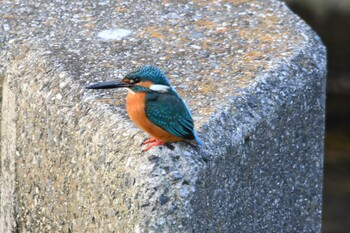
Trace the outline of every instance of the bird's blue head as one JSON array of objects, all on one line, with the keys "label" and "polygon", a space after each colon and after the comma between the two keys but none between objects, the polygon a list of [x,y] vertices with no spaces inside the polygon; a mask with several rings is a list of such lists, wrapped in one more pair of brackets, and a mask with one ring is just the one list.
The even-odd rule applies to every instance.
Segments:
[{"label": "bird's blue head", "polygon": [[126,75],[123,80],[125,82],[133,83],[144,82],[148,81],[153,83],[156,84],[166,85],[170,85],[170,84],[164,73],[158,68],[153,66],[147,65],[146,66],[142,66],[131,72]]},{"label": "bird's blue head", "polygon": [[156,67],[147,65],[149,66],[142,66],[135,70],[127,74],[121,81],[116,81],[118,80],[113,81],[103,82],[87,86],[86,89],[105,89],[118,88],[122,88],[122,87],[131,89],[134,92],[142,92],[151,90],[161,92],[166,92],[171,89],[170,84],[165,75],[161,70]]}]

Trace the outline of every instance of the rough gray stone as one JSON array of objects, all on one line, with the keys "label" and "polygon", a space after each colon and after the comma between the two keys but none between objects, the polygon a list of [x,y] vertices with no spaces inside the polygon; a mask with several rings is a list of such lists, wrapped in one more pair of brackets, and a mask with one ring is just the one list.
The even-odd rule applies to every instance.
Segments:
[{"label": "rough gray stone", "polygon": [[[0,7],[2,24],[0,38],[2,42],[0,75],[3,79],[1,175],[1,209],[0,228],[2,232],[225,232],[320,232],[325,98],[325,50],[319,38],[281,3],[273,0],[194,1],[190,2],[146,1],[115,2],[109,1],[14,2],[5,0]],[[88,83],[122,77],[128,71],[141,64],[154,64],[163,69],[172,83],[191,108],[199,135],[205,145],[198,149],[184,143],[174,143],[174,151],[164,147],[155,148],[142,155],[140,145],[146,136],[126,116],[124,104],[125,92],[93,92],[83,89]]]}]

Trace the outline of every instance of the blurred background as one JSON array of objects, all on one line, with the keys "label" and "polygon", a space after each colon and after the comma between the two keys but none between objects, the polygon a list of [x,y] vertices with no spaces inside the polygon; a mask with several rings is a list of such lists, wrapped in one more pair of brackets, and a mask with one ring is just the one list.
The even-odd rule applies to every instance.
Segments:
[{"label": "blurred background", "polygon": [[323,212],[323,220],[322,233],[341,233],[350,232],[350,0],[284,0],[292,10],[310,25],[318,34],[327,48],[328,56],[327,104],[326,119],[325,163],[324,169],[325,175],[324,179]]}]

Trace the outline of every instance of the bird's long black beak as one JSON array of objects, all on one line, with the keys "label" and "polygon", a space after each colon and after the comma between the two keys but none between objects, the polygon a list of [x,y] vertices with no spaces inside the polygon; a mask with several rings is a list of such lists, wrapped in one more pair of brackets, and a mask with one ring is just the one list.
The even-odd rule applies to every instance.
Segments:
[{"label": "bird's long black beak", "polygon": [[86,85],[86,89],[110,89],[115,88],[130,87],[131,85],[127,83],[120,81],[109,81],[105,82],[102,82],[94,84],[87,86]]}]

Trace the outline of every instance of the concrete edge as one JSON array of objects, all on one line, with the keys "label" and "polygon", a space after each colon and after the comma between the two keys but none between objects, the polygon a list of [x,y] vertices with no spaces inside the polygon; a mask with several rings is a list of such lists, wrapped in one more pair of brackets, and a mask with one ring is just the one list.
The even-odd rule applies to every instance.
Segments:
[{"label": "concrete edge", "polygon": [[14,232],[16,227],[15,216],[15,209],[16,205],[15,198],[15,187],[16,181],[15,179],[16,175],[15,171],[16,151],[16,94],[11,90],[10,83],[9,79],[5,77],[3,85],[3,96],[4,96],[2,104],[1,135],[1,175],[0,177],[1,183],[0,226],[0,232]]}]

